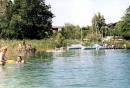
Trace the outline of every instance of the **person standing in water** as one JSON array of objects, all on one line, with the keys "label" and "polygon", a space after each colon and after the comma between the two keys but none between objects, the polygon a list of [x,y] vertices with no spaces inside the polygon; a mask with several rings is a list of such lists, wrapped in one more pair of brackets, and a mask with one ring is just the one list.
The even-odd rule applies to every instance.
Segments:
[{"label": "person standing in water", "polygon": [[18,55],[16,63],[20,64],[21,63],[25,63],[25,62],[20,55],[19,57]]},{"label": "person standing in water", "polygon": [[2,50],[0,54],[0,65],[3,65],[4,66],[7,61],[5,57],[5,56],[7,49],[6,47],[2,47],[1,50]]},{"label": "person standing in water", "polygon": [[25,44],[25,40],[23,38],[22,42],[22,46],[23,46],[27,45]]}]

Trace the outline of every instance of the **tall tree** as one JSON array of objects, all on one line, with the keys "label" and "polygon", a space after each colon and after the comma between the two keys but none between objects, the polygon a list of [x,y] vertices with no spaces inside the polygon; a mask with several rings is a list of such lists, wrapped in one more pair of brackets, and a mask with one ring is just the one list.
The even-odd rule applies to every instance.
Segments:
[{"label": "tall tree", "polygon": [[[94,14],[94,17],[92,18],[92,38],[94,38],[94,39],[91,39],[97,41],[98,40],[98,41],[101,40],[101,37],[103,37],[103,29],[105,25],[105,20],[103,15],[102,16],[100,12],[98,12],[98,14]],[[95,37],[95,38],[94,37]]]},{"label": "tall tree", "polygon": [[64,27],[64,28],[61,33],[62,33],[63,37],[66,39],[80,39],[81,38],[81,34],[80,27],[79,26],[75,26],[72,24],[66,23]]},{"label": "tall tree", "polygon": [[101,27],[105,25],[105,20],[103,14],[102,16],[100,12],[97,13],[99,14],[94,14],[94,17],[92,19],[92,23],[93,29],[94,31],[99,30],[97,31],[101,32]]},{"label": "tall tree", "polygon": [[[46,1],[36,0],[14,0],[14,3],[13,3],[10,1],[7,2],[7,14],[6,12],[8,24],[9,25],[8,29],[5,30],[9,30],[4,32],[8,32],[7,34],[11,35],[10,39],[11,38],[18,38],[22,39],[20,38],[36,39],[40,39],[45,38],[47,34],[51,35],[51,30],[50,30],[52,26],[52,19],[54,16],[50,10],[49,9],[51,8],[50,5],[46,5],[45,2]],[[13,33],[11,32],[10,31],[13,31]]]},{"label": "tall tree", "polygon": [[118,38],[122,38],[121,33],[121,29],[122,21],[118,21],[115,26],[114,29],[113,34],[116,36],[118,36]]},{"label": "tall tree", "polygon": [[122,18],[122,22],[121,29],[123,30],[121,30],[123,38],[127,40],[129,40],[130,38],[130,5],[126,10],[126,11],[123,17]]},{"label": "tall tree", "polygon": [[4,0],[0,0],[0,19],[3,19],[5,16],[5,9],[6,1]]}]

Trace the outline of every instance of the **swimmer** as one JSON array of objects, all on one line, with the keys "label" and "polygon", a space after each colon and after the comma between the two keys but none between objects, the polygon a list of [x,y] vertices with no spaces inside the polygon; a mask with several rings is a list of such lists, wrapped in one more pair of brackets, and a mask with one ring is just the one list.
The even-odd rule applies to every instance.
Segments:
[{"label": "swimmer", "polygon": [[18,64],[22,63],[26,63],[25,62],[20,55],[19,57],[18,55],[16,63],[20,63]]}]

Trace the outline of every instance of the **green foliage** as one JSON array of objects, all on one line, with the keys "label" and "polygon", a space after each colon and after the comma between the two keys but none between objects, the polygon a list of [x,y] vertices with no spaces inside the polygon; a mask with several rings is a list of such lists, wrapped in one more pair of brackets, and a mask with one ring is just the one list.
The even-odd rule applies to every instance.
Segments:
[{"label": "green foliage", "polygon": [[81,44],[81,41],[77,40],[69,39],[67,39],[63,41],[65,47],[70,45],[73,44]]},{"label": "green foliage", "polygon": [[101,33],[102,29],[100,28],[105,25],[105,20],[103,14],[102,16],[100,12],[97,13],[99,14],[94,14],[94,17],[92,19],[92,24],[93,32],[99,31],[97,32]]},{"label": "green foliage", "polygon": [[[7,2],[6,11],[6,22],[5,24],[9,25],[6,28],[0,27],[1,32],[3,32],[1,36],[3,38],[7,37],[11,39],[13,38],[18,39],[26,38],[27,39],[42,39],[46,37],[51,36],[52,34],[51,30],[50,30],[52,26],[52,19],[54,16],[50,10],[49,9],[51,8],[50,5],[45,5],[45,1],[37,0],[14,0],[14,3],[13,3],[9,1]],[[1,24],[4,25],[4,23],[0,23]],[[8,35],[3,35],[6,33]]]},{"label": "green foliage", "polygon": [[[67,39],[63,41],[62,46],[60,42],[56,42],[55,40],[37,40],[33,39],[35,40],[25,40],[26,45],[30,45],[35,48],[38,50],[36,51],[41,51],[49,49],[55,49],[55,47],[64,47],[68,46],[72,44],[81,44],[81,41],[77,40],[73,40]],[[8,40],[0,39],[0,43],[1,41],[0,46],[0,47],[7,46],[8,50],[7,55],[9,55],[9,53],[15,54],[16,57],[16,54],[19,55],[18,51],[19,51],[18,45],[21,43],[21,40]],[[123,47],[121,46],[125,43],[128,49],[129,47],[130,49],[130,41],[121,41],[116,43],[117,47]],[[107,46],[111,46],[113,43],[113,41],[109,41],[111,42],[105,42],[109,45]],[[86,44],[87,46],[91,44],[89,43]]]},{"label": "green foliage", "polygon": [[61,42],[63,38],[61,33],[57,33],[55,40],[59,42]]},{"label": "green foliage", "polygon": [[112,28],[108,28],[106,35],[107,36],[113,36],[114,32],[113,34],[113,29]]},{"label": "green foliage", "polygon": [[121,29],[122,35],[124,39],[129,40],[130,38],[130,5],[126,10],[126,12],[122,18],[122,22]]},{"label": "green foliage", "polygon": [[[13,32],[12,37],[8,37],[10,38],[13,39],[11,38],[20,39],[24,37],[22,31],[22,27],[25,22],[24,21],[21,17],[22,16],[17,15],[13,15],[9,24],[9,29]],[[10,31],[10,33],[11,33],[11,32]]]},{"label": "green foliage", "polygon": [[118,23],[117,21],[115,28],[114,26],[115,31],[114,29],[114,35],[120,37],[121,37],[121,28],[122,22],[120,21]]},{"label": "green foliage", "polygon": [[[102,33],[106,31],[102,31],[106,28],[104,28],[105,26],[105,21],[104,16],[99,13],[101,12],[98,12],[97,16],[95,13],[94,16],[92,19],[92,35],[93,33],[92,37],[93,39],[91,40],[97,41],[95,40],[100,41],[101,41],[101,39],[103,36],[104,33]],[[99,37],[99,35],[100,35],[100,36]],[[94,39],[94,37],[95,37],[95,38]],[[101,36],[102,36],[102,37],[101,37]]]},{"label": "green foliage", "polygon": [[91,33],[91,26],[86,26],[88,27],[82,27],[82,33],[83,39],[86,38],[87,35]]},{"label": "green foliage", "polygon": [[5,16],[5,7],[6,3],[5,0],[1,0],[0,3],[0,19],[4,18]]},{"label": "green foliage", "polygon": [[64,28],[61,33],[62,33],[63,37],[66,39],[80,39],[81,37],[81,30],[79,26],[75,26],[71,24],[65,24]]}]

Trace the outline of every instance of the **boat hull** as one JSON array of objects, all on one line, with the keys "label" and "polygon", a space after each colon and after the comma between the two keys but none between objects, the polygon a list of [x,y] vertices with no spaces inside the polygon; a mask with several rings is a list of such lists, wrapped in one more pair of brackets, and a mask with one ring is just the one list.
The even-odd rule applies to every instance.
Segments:
[{"label": "boat hull", "polygon": [[107,47],[101,46],[99,44],[95,44],[90,46],[84,47],[83,51],[84,50],[102,50],[107,49]]}]

